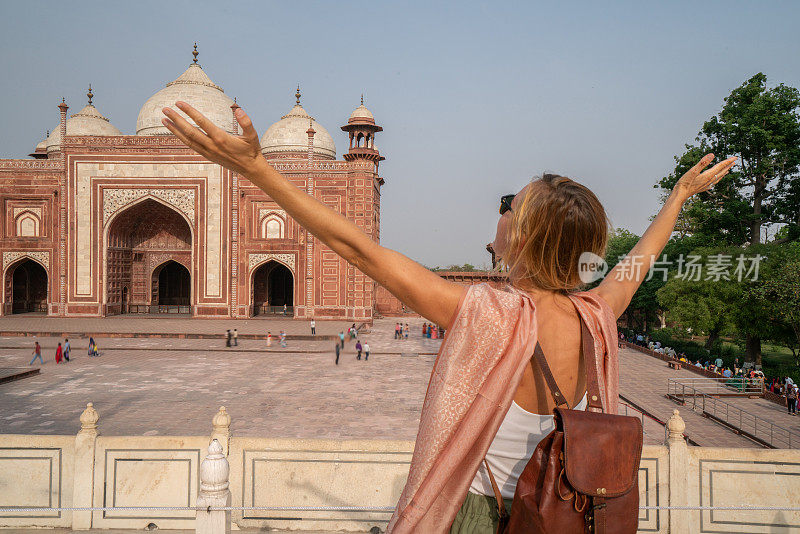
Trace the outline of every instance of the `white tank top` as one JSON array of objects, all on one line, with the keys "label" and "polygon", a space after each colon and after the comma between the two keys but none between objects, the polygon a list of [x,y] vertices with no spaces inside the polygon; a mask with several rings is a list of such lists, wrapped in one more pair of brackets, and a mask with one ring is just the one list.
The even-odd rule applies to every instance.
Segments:
[{"label": "white tank top", "polygon": [[[544,439],[555,428],[553,415],[541,415],[528,412],[513,401],[486,455],[487,461],[503,498],[513,499],[518,479],[540,441]],[[492,486],[484,465],[482,462],[471,484],[469,491],[481,495],[495,496]],[[575,408],[577,410],[585,410],[587,402],[585,396]]]}]

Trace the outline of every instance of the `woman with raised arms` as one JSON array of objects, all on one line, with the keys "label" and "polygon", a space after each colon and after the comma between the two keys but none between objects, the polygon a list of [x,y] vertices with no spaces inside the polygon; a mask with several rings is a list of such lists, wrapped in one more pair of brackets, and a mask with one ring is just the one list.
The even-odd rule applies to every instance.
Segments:
[{"label": "woman with raised arms", "polygon": [[681,208],[690,197],[711,187],[729,172],[736,158],[727,159],[704,171],[715,156],[708,154],[680,179],[652,223],[629,255],[644,267],[625,271],[622,261],[591,291],[580,291],[579,262],[583,252],[604,257],[609,225],[603,206],[587,187],[562,176],[546,175],[527,184],[517,194],[501,197],[494,252],[508,268],[510,285],[501,291],[484,284],[467,287],[447,281],[404,255],[377,244],[349,220],[290,183],[262,157],[258,136],[247,114],[240,108],[234,113],[244,135],[229,135],[185,102],[175,104],[197,124],[197,128],[172,109],[164,108],[164,125],[199,154],[247,178],[266,193],[295,220],[343,258],[395,295],[401,302],[447,332],[427,389],[409,475],[387,531],[396,533],[493,532],[497,517],[494,498],[482,463],[485,457],[499,484],[503,500],[513,497],[516,480],[539,442],[552,428],[553,403],[540,368],[530,363],[536,341],[540,343],[556,382],[573,407],[585,406],[586,385],[581,354],[581,319],[588,327],[595,345],[594,362],[598,373],[602,407],[606,413],[616,413],[618,398],[618,348],[616,323],[672,233]]}]

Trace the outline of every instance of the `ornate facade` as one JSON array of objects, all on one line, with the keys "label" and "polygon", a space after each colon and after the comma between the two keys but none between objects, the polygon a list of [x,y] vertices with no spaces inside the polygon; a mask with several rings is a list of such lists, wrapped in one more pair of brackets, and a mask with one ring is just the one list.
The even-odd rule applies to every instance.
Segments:
[{"label": "ornate facade", "polygon": [[[161,125],[161,109],[181,99],[189,102],[227,132],[239,133],[233,112],[237,106],[203,71],[196,58],[186,71],[148,100],[140,110],[135,135],[123,135],[93,106],[91,87],[87,106],[67,119],[67,103],[59,104],[60,122],[28,159],[0,160],[0,202],[2,206],[2,314],[36,311],[55,316],[101,316],[128,313],[181,313],[201,317],[245,317],[273,313],[307,317],[371,321],[375,305],[375,283],[347,263],[295,223],[275,202],[245,179],[193,153]],[[349,148],[339,162],[332,136],[301,107],[299,87],[294,107],[261,137],[262,154],[291,182],[353,221],[377,242],[380,230],[380,155],[374,144],[374,135],[382,130],[362,102],[342,128],[349,136]]]}]

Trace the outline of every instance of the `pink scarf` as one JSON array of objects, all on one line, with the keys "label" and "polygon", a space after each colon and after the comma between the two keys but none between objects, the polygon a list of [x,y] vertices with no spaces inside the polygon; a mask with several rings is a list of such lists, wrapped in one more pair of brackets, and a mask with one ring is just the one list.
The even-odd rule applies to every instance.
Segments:
[{"label": "pink scarf", "polygon": [[[408,478],[386,533],[401,534],[414,532],[447,533],[465,498],[470,484],[510,406],[523,373],[532,355],[538,336],[534,304],[527,295],[517,290],[504,291],[493,289],[487,283],[469,287],[441,347],[428,386]],[[593,292],[571,293],[570,298],[592,333],[602,401],[606,413],[616,413],[618,398],[618,352],[616,319],[609,305]]]}]

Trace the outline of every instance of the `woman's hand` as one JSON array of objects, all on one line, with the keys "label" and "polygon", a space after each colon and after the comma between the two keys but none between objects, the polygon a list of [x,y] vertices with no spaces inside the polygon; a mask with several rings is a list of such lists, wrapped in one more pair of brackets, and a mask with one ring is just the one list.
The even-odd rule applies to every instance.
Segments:
[{"label": "woman's hand", "polygon": [[244,135],[234,136],[216,126],[207,118],[187,103],[180,101],[175,105],[190,117],[200,128],[194,127],[171,108],[165,108],[161,111],[167,116],[161,121],[169,130],[191,148],[207,159],[246,176],[268,164],[262,155],[258,135],[246,113],[239,107],[235,112],[235,117],[242,129]]},{"label": "woman's hand", "polygon": [[737,158],[733,157],[727,159],[717,164],[710,169],[703,171],[714,159],[714,154],[707,154],[693,167],[682,176],[676,184],[672,191],[682,203],[694,195],[707,190],[720,181],[730,170],[736,162]]}]

